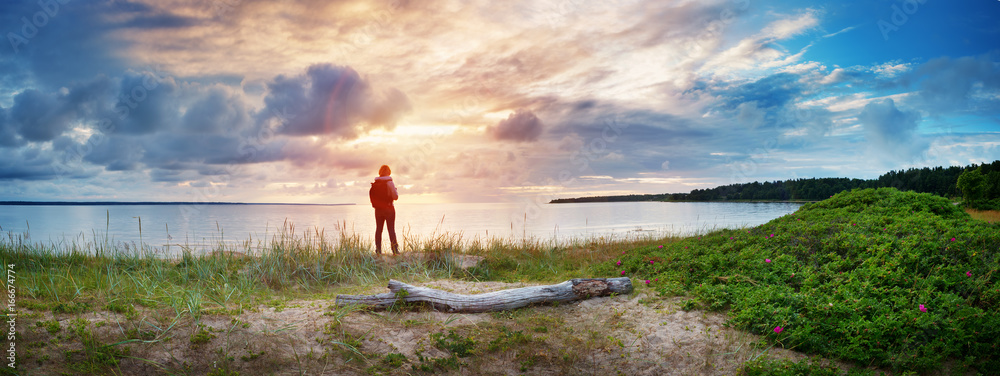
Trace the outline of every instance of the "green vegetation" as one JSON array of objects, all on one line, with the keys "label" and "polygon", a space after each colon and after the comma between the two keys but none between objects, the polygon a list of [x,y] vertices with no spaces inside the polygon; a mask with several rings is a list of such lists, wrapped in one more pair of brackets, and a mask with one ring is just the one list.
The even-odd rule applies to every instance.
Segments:
[{"label": "green vegetation", "polygon": [[817,361],[804,360],[797,362],[786,360],[777,360],[761,358],[747,363],[741,371],[741,376],[874,376],[875,374],[869,370],[859,369],[852,369],[851,371],[845,372],[833,365]]},{"label": "green vegetation", "polygon": [[90,323],[86,319],[76,318],[70,325],[70,330],[83,347],[79,350],[65,351],[65,359],[69,369],[80,374],[100,374],[103,370],[116,367],[122,358],[126,357],[129,353],[129,348],[121,346],[123,342],[107,344],[102,342],[89,328]]},{"label": "green vegetation", "polygon": [[803,206],[799,211],[754,228],[718,231],[662,246],[641,248],[594,268],[603,275],[626,275],[649,284],[663,295],[691,295],[691,306],[728,311],[733,326],[766,336],[782,347],[897,370],[929,371],[939,368],[946,359],[957,359],[963,367],[972,367],[985,374],[1000,374],[1000,360],[995,356],[1000,336],[1000,291],[997,287],[1000,265],[1000,232],[998,226],[974,220],[945,198],[884,188],[844,192],[828,200]]},{"label": "green vegetation", "polygon": [[956,187],[962,194],[964,205],[969,208],[981,210],[1000,210],[1000,166],[983,165],[974,169],[968,169],[961,174],[957,181]]},{"label": "green vegetation", "polygon": [[61,326],[57,320],[50,320],[48,321],[36,321],[35,323],[36,327],[44,328],[48,333],[53,334],[57,333],[61,330]]},{"label": "green vegetation", "polygon": [[[921,193],[930,193],[944,197],[956,197],[966,195],[966,201],[975,203],[974,207],[980,209],[1000,210],[1000,201],[992,201],[1000,197],[1000,159],[989,164],[926,168],[891,171],[875,179],[823,178],[799,179],[769,182],[757,182],[727,185],[706,189],[696,189],[686,193],[588,197],[552,200],[553,203],[630,201],[820,201],[846,190],[858,189],[893,188]],[[959,175],[968,175],[964,183]],[[972,192],[972,199],[968,197],[968,192]]]},{"label": "green vegetation", "polygon": [[190,342],[193,347],[199,347],[212,341],[216,336],[213,329],[204,325],[198,325],[198,330],[190,335]]}]

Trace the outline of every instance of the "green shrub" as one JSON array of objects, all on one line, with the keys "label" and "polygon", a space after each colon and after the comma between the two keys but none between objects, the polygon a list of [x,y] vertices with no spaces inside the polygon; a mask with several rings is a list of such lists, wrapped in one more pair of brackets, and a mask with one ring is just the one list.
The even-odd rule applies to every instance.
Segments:
[{"label": "green shrub", "polygon": [[862,369],[857,369],[846,372],[841,371],[838,367],[828,364],[824,364],[807,360],[803,360],[798,362],[794,362],[787,360],[776,360],[760,358],[756,360],[745,363],[743,368],[740,373],[741,376],[854,376],[869,376],[874,374],[870,371]]},{"label": "green shrub", "polygon": [[996,286],[1000,275],[1000,226],[974,220],[945,198],[884,188],[844,192],[822,202],[805,205],[796,212],[751,229],[717,231],[660,246],[637,248],[616,259],[593,267],[598,274],[620,276],[622,272],[637,280],[651,280],[650,288],[671,297],[679,284],[692,299],[684,308],[727,309],[733,326],[764,335],[781,346],[879,367],[922,372],[939,368],[945,359],[957,359],[985,374],[1000,374],[1000,348],[1000,289]]}]

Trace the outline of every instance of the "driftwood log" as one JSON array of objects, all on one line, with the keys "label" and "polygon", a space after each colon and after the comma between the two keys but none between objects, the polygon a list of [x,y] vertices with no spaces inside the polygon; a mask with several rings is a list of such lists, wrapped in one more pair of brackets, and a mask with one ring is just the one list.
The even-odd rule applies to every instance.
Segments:
[{"label": "driftwood log", "polygon": [[510,310],[538,303],[566,302],[614,294],[626,294],[632,291],[633,287],[630,279],[626,277],[616,278],[575,279],[552,285],[517,288],[473,295],[457,294],[430,288],[414,286],[391,279],[387,286],[391,292],[373,295],[337,295],[336,306],[358,305],[376,309],[386,309],[401,300],[408,302],[423,302],[428,303],[437,310],[447,312],[471,313]]}]

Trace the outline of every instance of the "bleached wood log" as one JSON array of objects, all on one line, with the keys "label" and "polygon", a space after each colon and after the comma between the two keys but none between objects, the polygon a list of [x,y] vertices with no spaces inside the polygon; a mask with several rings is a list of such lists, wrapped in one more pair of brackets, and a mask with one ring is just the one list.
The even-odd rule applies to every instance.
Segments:
[{"label": "bleached wood log", "polygon": [[560,302],[566,302],[614,294],[626,294],[632,291],[633,287],[630,279],[626,277],[615,278],[574,279],[554,285],[524,287],[473,295],[457,294],[430,288],[414,286],[391,279],[388,286],[391,293],[371,295],[337,295],[336,306],[359,305],[375,309],[386,309],[400,300],[407,302],[426,302],[439,311],[466,313],[473,313],[510,310],[533,304]]}]

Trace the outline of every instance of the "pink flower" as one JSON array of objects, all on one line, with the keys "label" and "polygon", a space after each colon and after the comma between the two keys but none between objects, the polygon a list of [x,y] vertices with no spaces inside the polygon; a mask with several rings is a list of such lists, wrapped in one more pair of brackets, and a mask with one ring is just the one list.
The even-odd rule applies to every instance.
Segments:
[{"label": "pink flower", "polygon": [[650,263],[651,265],[655,263],[654,260],[650,260]]},{"label": "pink flower", "polygon": [[769,263],[772,261],[769,259],[765,259],[766,264],[767,263]]},{"label": "pink flower", "polygon": [[663,245],[659,245],[658,248],[661,249],[665,247]]},{"label": "pink flower", "polygon": [[731,240],[733,240],[733,237],[728,238]]},{"label": "pink flower", "polygon": [[953,242],[956,241],[956,237],[955,239],[954,237],[949,240]]},{"label": "pink flower", "polygon": [[927,311],[926,307],[922,304],[919,305],[919,310],[922,312],[927,312]]},{"label": "pink flower", "polygon": [[627,272],[623,270],[622,272],[621,270],[621,275],[625,275],[626,273]]},{"label": "pink flower", "polygon": [[616,264],[616,265],[620,266],[621,265],[621,261],[617,261]]},{"label": "pink flower", "polygon": [[650,284],[650,280],[646,279],[648,280],[645,280],[645,284],[648,284],[646,285]]},{"label": "pink flower", "polygon": [[655,278],[654,281],[658,281],[658,278]]},{"label": "pink flower", "polygon": [[781,326],[777,326],[772,330],[776,333],[780,333],[784,330]]},{"label": "pink flower", "polygon": [[966,277],[970,277],[972,276],[971,271],[967,271],[966,275],[968,276]]},{"label": "pink flower", "polygon": [[771,235],[770,233],[770,237],[772,237],[776,236],[773,232]]},{"label": "pink flower", "polygon": [[626,251],[623,251],[622,253],[623,255],[626,254]]}]

